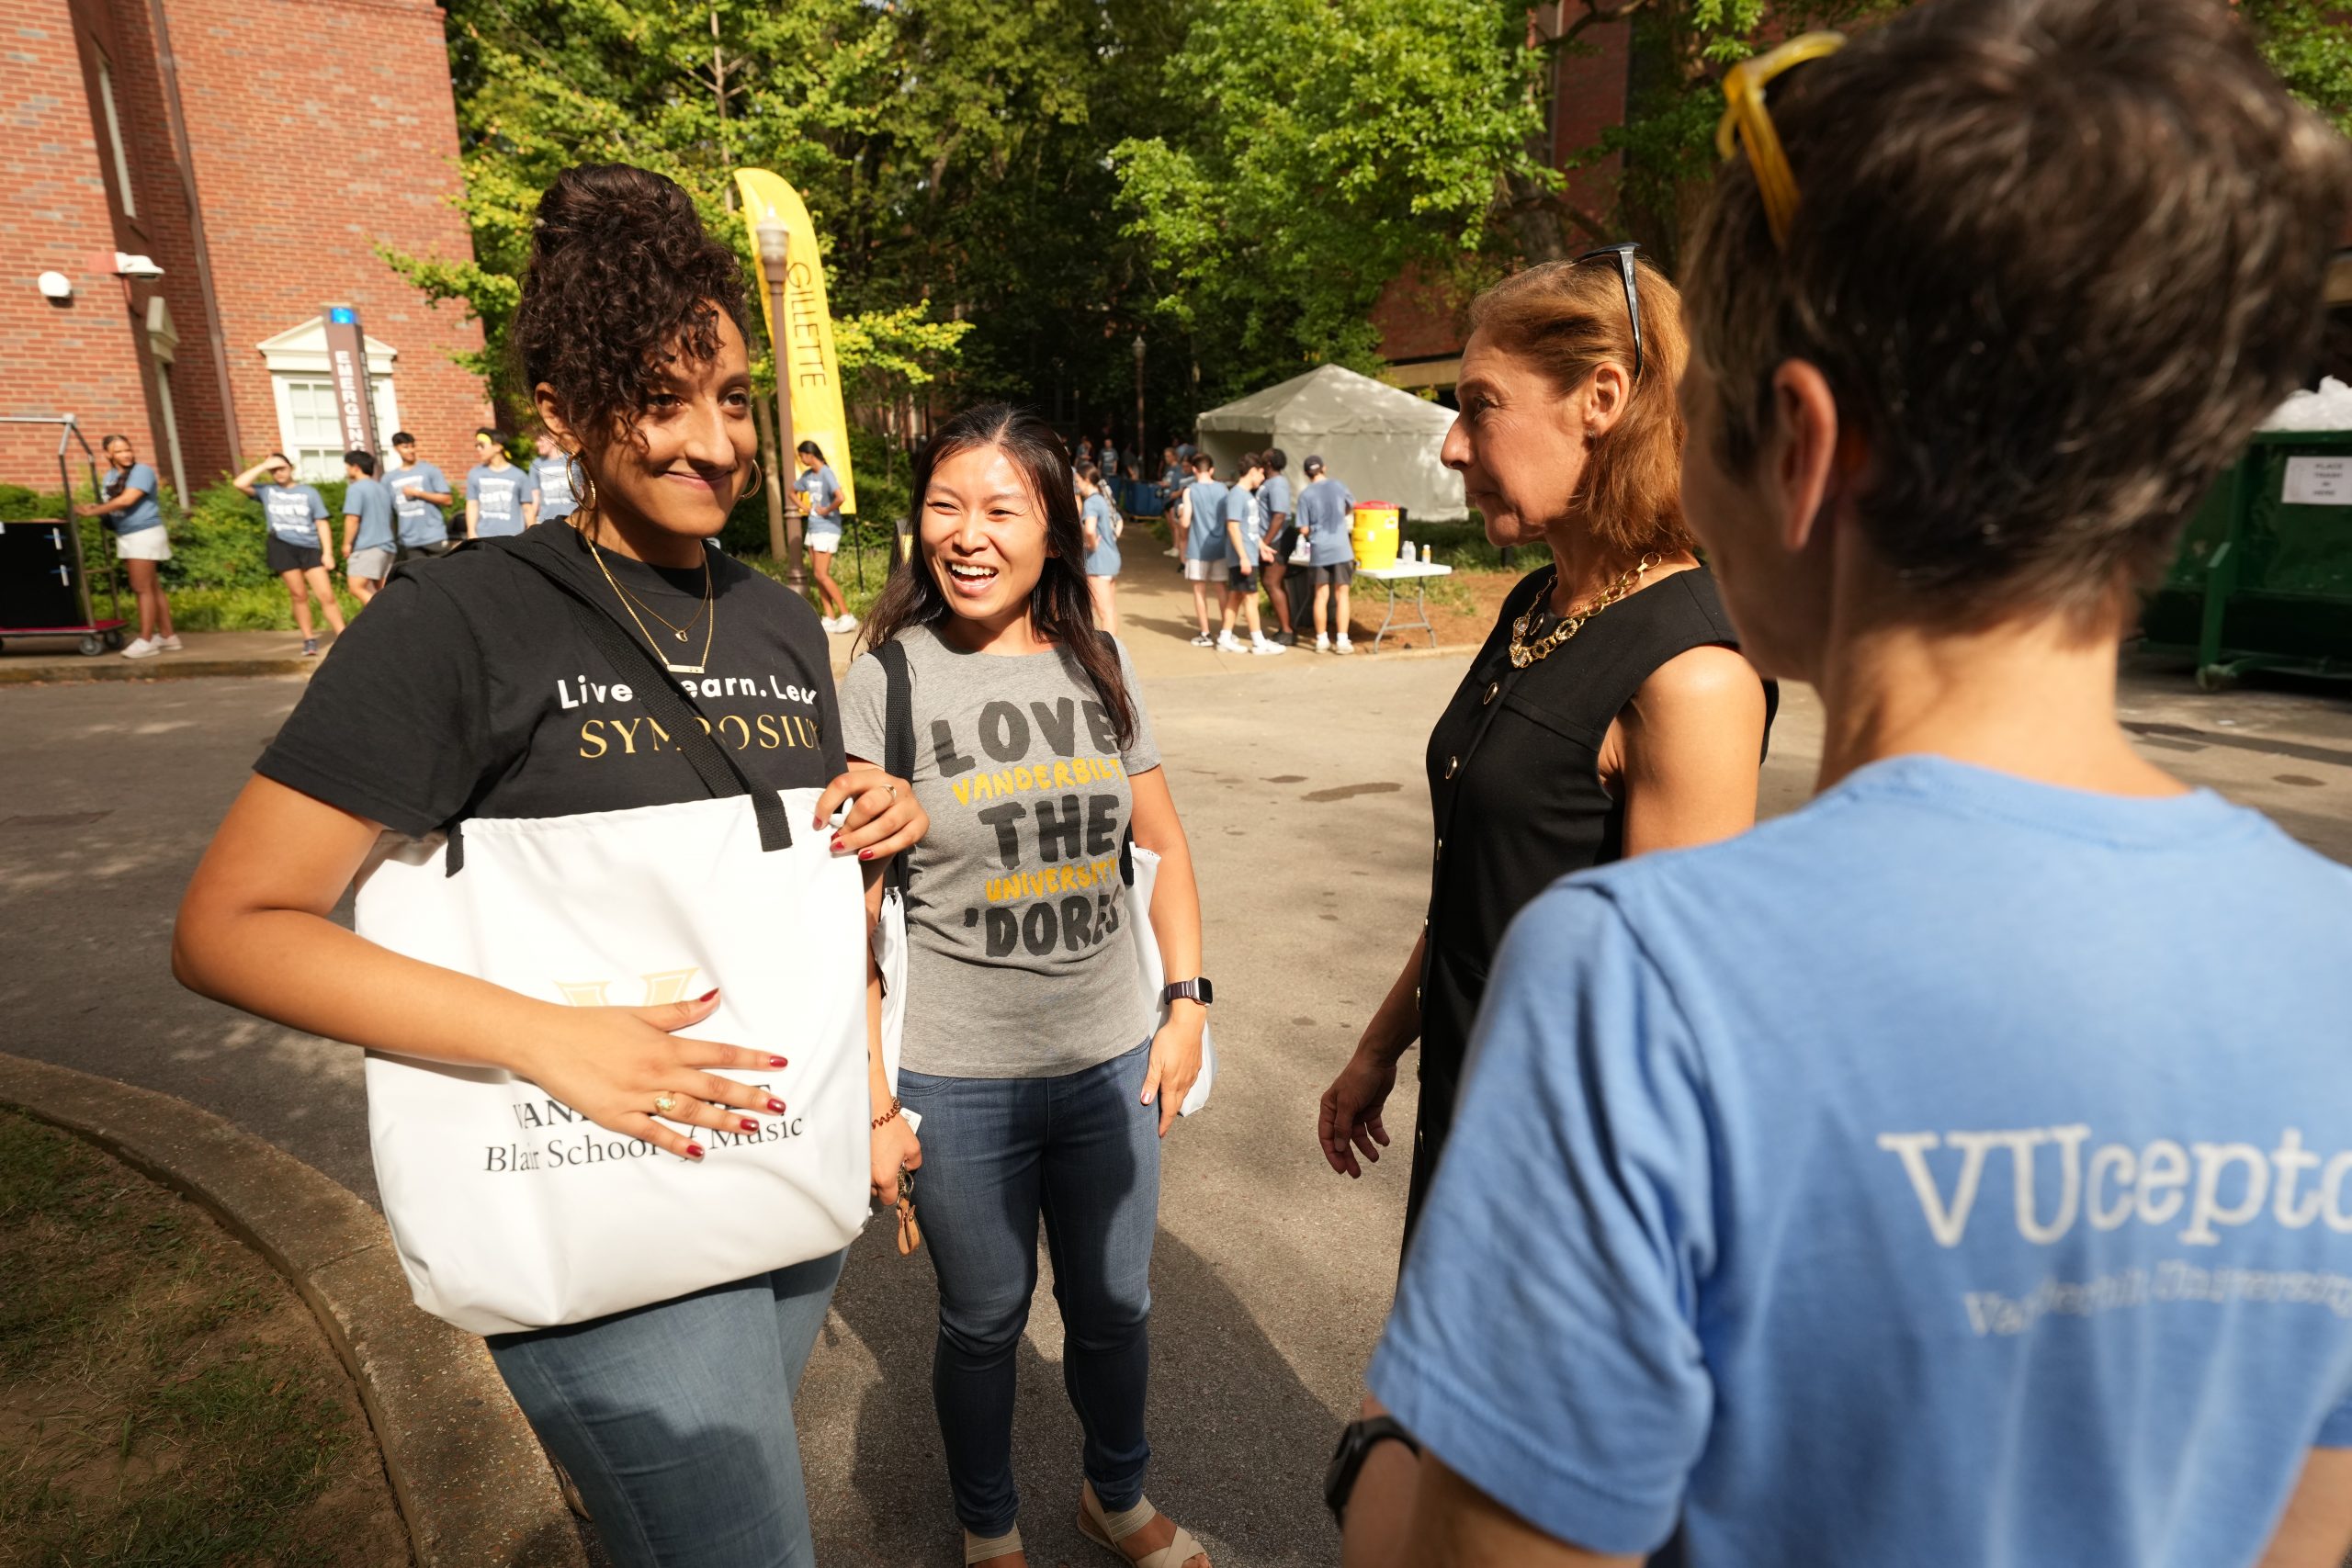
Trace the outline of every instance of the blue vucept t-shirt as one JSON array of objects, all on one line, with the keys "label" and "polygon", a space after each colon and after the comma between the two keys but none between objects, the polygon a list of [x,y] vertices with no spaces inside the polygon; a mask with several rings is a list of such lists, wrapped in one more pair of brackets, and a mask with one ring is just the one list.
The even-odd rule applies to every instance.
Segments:
[{"label": "blue vucept t-shirt", "polygon": [[466,485],[466,499],[477,502],[476,534],[484,537],[523,533],[525,525],[521,508],[527,492],[528,476],[525,470],[510,464],[502,468],[481,463],[469,469]]},{"label": "blue vucept t-shirt", "polygon": [[1084,575],[1108,577],[1117,575],[1122,562],[1116,540],[1120,526],[1118,514],[1106,495],[1098,491],[1095,494],[1085,498],[1081,504],[1081,514],[1095,523],[1097,546],[1085,554]]},{"label": "blue vucept t-shirt", "polygon": [[330,517],[322,498],[314,487],[302,483],[283,486],[266,482],[255,485],[254,493],[263,507],[269,530],[291,545],[309,547],[321,545],[318,525]]},{"label": "blue vucept t-shirt", "polygon": [[1226,524],[1239,524],[1245,558],[1254,570],[1259,563],[1259,547],[1262,541],[1265,518],[1256,493],[1237,484],[1227,491],[1223,504],[1223,516]]},{"label": "blue vucept t-shirt", "polygon": [[1223,560],[1230,551],[1224,524],[1227,486],[1210,478],[1196,478],[1189,488],[1190,515],[1184,551],[1184,558],[1205,561]]},{"label": "blue vucept t-shirt", "polygon": [[537,521],[546,522],[569,516],[577,510],[577,500],[572,491],[571,480],[571,458],[565,455],[549,457],[536,457],[528,468],[531,499],[537,506]]},{"label": "blue vucept t-shirt", "polygon": [[815,527],[839,529],[842,524],[838,505],[842,489],[838,476],[828,463],[814,469],[803,469],[793,482],[793,489],[804,495],[808,523]]},{"label": "blue vucept t-shirt", "polygon": [[1351,532],[1354,498],[1341,482],[1327,477],[1303,488],[1298,498],[1299,517],[1309,535],[1312,565],[1331,567],[1354,559]]},{"label": "blue vucept t-shirt", "polygon": [[390,491],[383,482],[373,478],[357,478],[347,483],[344,502],[344,516],[360,519],[352,547],[356,550],[390,549],[394,547],[393,509]]},{"label": "blue vucept t-shirt", "polygon": [[1867,767],[1803,810],[1719,845],[1633,859],[1563,880],[1510,927],[1478,1021],[1464,1099],[1369,1382],[1434,1455],[1507,1508],[1573,1545],[1703,1567],[1926,1563],[2202,1568],[2258,1559],[2312,1446],[2352,1446],[2352,874],[2211,793],[2138,800],[2061,789],[1925,756]]},{"label": "blue vucept t-shirt", "polygon": [[411,547],[442,543],[447,536],[447,516],[438,503],[419,499],[418,491],[440,494],[451,494],[449,482],[435,464],[423,462],[387,474],[385,482],[394,494],[400,543]]},{"label": "blue vucept t-shirt", "polygon": [[1275,474],[1267,478],[1261,486],[1259,498],[1262,510],[1269,515],[1269,527],[1273,515],[1290,515],[1295,512],[1290,483],[1284,475]]},{"label": "blue vucept t-shirt", "polygon": [[111,501],[129,491],[141,491],[141,499],[107,518],[114,533],[120,536],[163,525],[164,520],[157,499],[160,481],[154,468],[143,462],[135,462],[127,469],[113,470],[104,482],[104,499]]}]

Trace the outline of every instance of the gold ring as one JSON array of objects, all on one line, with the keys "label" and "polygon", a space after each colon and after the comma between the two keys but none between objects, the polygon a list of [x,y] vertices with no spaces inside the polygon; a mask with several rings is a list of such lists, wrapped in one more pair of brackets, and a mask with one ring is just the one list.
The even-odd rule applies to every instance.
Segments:
[{"label": "gold ring", "polygon": [[676,1097],[669,1091],[664,1091],[656,1095],[652,1101],[652,1114],[663,1117],[670,1117],[674,1113],[677,1104]]},{"label": "gold ring", "polygon": [[895,784],[886,782],[886,788],[892,796],[894,800],[898,798],[899,792]]}]

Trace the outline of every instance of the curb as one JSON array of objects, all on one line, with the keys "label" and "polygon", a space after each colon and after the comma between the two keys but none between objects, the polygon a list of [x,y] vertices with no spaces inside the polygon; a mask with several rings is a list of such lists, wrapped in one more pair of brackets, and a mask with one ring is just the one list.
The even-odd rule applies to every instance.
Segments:
[{"label": "curb", "polygon": [[0,659],[0,685],[190,679],[196,678],[303,675],[316,669],[320,660],[314,658],[219,660],[181,658],[166,664],[157,660],[126,661],[118,655],[102,655],[63,662],[17,663]]},{"label": "curb", "polygon": [[282,1273],[307,1303],[360,1393],[420,1568],[585,1568],[586,1555],[541,1448],[498,1376],[480,1338],[417,1311],[380,1215],[341,1185],[275,1146],[175,1097],[0,1053],[0,1102],[87,1139],[133,1168],[199,1203]]}]

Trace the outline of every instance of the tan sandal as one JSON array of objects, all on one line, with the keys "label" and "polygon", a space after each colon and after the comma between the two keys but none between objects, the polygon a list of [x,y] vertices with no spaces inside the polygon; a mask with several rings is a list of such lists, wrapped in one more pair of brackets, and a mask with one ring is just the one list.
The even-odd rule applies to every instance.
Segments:
[{"label": "tan sandal", "polygon": [[1207,1562],[1205,1550],[1189,1531],[1178,1526],[1169,1544],[1141,1558],[1130,1557],[1118,1543],[1136,1533],[1160,1514],[1145,1496],[1133,1507],[1117,1515],[1107,1515],[1088,1482],[1082,1487],[1078,1526],[1087,1538],[1136,1568],[1183,1568],[1196,1558]]},{"label": "tan sandal", "polygon": [[1001,1536],[990,1538],[979,1538],[967,1529],[963,1530],[966,1568],[989,1562],[995,1558],[1022,1554],[1025,1562],[1025,1554],[1017,1525],[1012,1530]]}]

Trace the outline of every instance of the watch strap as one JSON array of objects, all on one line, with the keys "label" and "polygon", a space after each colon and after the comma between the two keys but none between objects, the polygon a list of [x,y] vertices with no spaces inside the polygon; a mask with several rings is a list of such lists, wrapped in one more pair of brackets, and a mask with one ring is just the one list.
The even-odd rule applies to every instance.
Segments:
[{"label": "watch strap", "polygon": [[1363,1466],[1373,1449],[1385,1439],[1401,1442],[1418,1457],[1422,1451],[1419,1443],[1406,1427],[1392,1416],[1384,1414],[1354,1420],[1344,1428],[1325,1478],[1324,1497],[1336,1525],[1343,1528],[1345,1512]]}]

